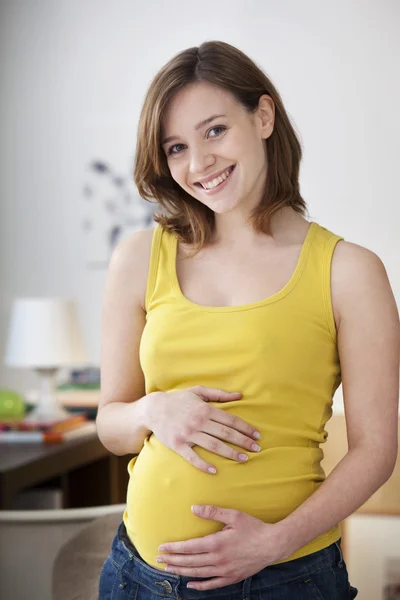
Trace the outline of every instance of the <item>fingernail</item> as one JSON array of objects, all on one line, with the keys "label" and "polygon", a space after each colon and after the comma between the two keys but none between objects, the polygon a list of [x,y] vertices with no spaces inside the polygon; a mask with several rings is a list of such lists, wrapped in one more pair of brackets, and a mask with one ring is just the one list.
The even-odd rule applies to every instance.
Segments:
[{"label": "fingernail", "polygon": [[258,444],[252,444],[252,450],[256,451],[256,452],[260,451],[261,448],[260,447]]},{"label": "fingernail", "polygon": [[249,457],[245,454],[239,454],[239,459],[243,461],[246,461],[248,458]]},{"label": "fingernail", "polygon": [[261,438],[261,434],[259,432],[255,432],[253,435],[254,440],[255,439],[259,439]]},{"label": "fingernail", "polygon": [[208,470],[209,473],[215,474],[216,472],[216,468],[212,467],[209,467]]}]

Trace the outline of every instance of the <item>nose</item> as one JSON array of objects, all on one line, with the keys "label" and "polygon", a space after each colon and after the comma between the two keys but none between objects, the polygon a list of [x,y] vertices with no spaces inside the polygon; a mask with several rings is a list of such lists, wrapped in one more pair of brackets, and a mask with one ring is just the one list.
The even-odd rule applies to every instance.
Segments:
[{"label": "nose", "polygon": [[215,162],[215,157],[208,151],[200,145],[199,146],[191,148],[189,169],[192,176],[204,174],[208,167],[212,166]]}]

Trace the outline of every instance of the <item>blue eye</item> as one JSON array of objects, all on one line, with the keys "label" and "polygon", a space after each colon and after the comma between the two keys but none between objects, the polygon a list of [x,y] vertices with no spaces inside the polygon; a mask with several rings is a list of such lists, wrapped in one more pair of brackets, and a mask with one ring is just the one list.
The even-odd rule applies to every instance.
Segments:
[{"label": "blue eye", "polygon": [[178,152],[174,152],[173,149],[180,146],[183,146],[183,144],[176,144],[172,146],[168,149],[168,155],[175,154],[179,153]]},{"label": "blue eye", "polygon": [[[216,127],[212,127],[208,132],[209,133],[214,130],[215,132],[215,130],[219,130],[223,131],[227,129],[226,128],[225,126],[214,126]],[[220,135],[218,133],[214,136],[211,137],[216,137],[216,135]]]}]

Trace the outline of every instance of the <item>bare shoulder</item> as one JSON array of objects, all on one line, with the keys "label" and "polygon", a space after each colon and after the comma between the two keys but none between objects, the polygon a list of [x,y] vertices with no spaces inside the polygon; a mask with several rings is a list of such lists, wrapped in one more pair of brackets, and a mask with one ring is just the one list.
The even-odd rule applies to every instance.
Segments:
[{"label": "bare shoulder", "polygon": [[374,252],[360,245],[343,240],[341,240],[336,246],[332,261],[332,270],[335,269],[337,273],[345,276],[354,275],[355,270],[361,269],[361,274],[367,271],[379,269],[386,271],[382,261]]},{"label": "bare shoulder", "polygon": [[338,318],[338,326],[347,308],[363,302],[367,296],[373,293],[380,295],[382,300],[393,306],[394,300],[392,291],[385,266],[379,256],[372,251],[358,244],[341,240],[336,246],[332,257],[331,278],[332,300],[335,313]]},{"label": "bare shoulder", "polygon": [[151,248],[154,230],[154,228],[137,230],[127,238],[123,238],[117,245],[113,251],[110,262],[110,270],[118,273],[120,281],[129,286],[131,282],[131,289],[139,300],[144,311],[147,280],[150,262]]},{"label": "bare shoulder", "polygon": [[150,258],[150,252],[154,229],[150,228],[148,229],[141,229],[134,232],[128,237],[124,238],[118,243],[113,252],[112,260],[121,262],[125,266],[142,262],[142,259],[147,257]]}]

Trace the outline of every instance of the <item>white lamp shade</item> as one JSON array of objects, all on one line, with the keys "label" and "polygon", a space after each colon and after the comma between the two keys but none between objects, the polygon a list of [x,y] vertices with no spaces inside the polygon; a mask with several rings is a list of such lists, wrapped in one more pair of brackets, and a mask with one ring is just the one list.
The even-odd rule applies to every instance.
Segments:
[{"label": "white lamp shade", "polygon": [[87,356],[78,319],[75,301],[69,299],[53,298],[20,298],[15,300],[12,307],[8,338],[5,355],[5,362],[8,366],[44,368],[72,365],[76,365],[87,361]]}]

